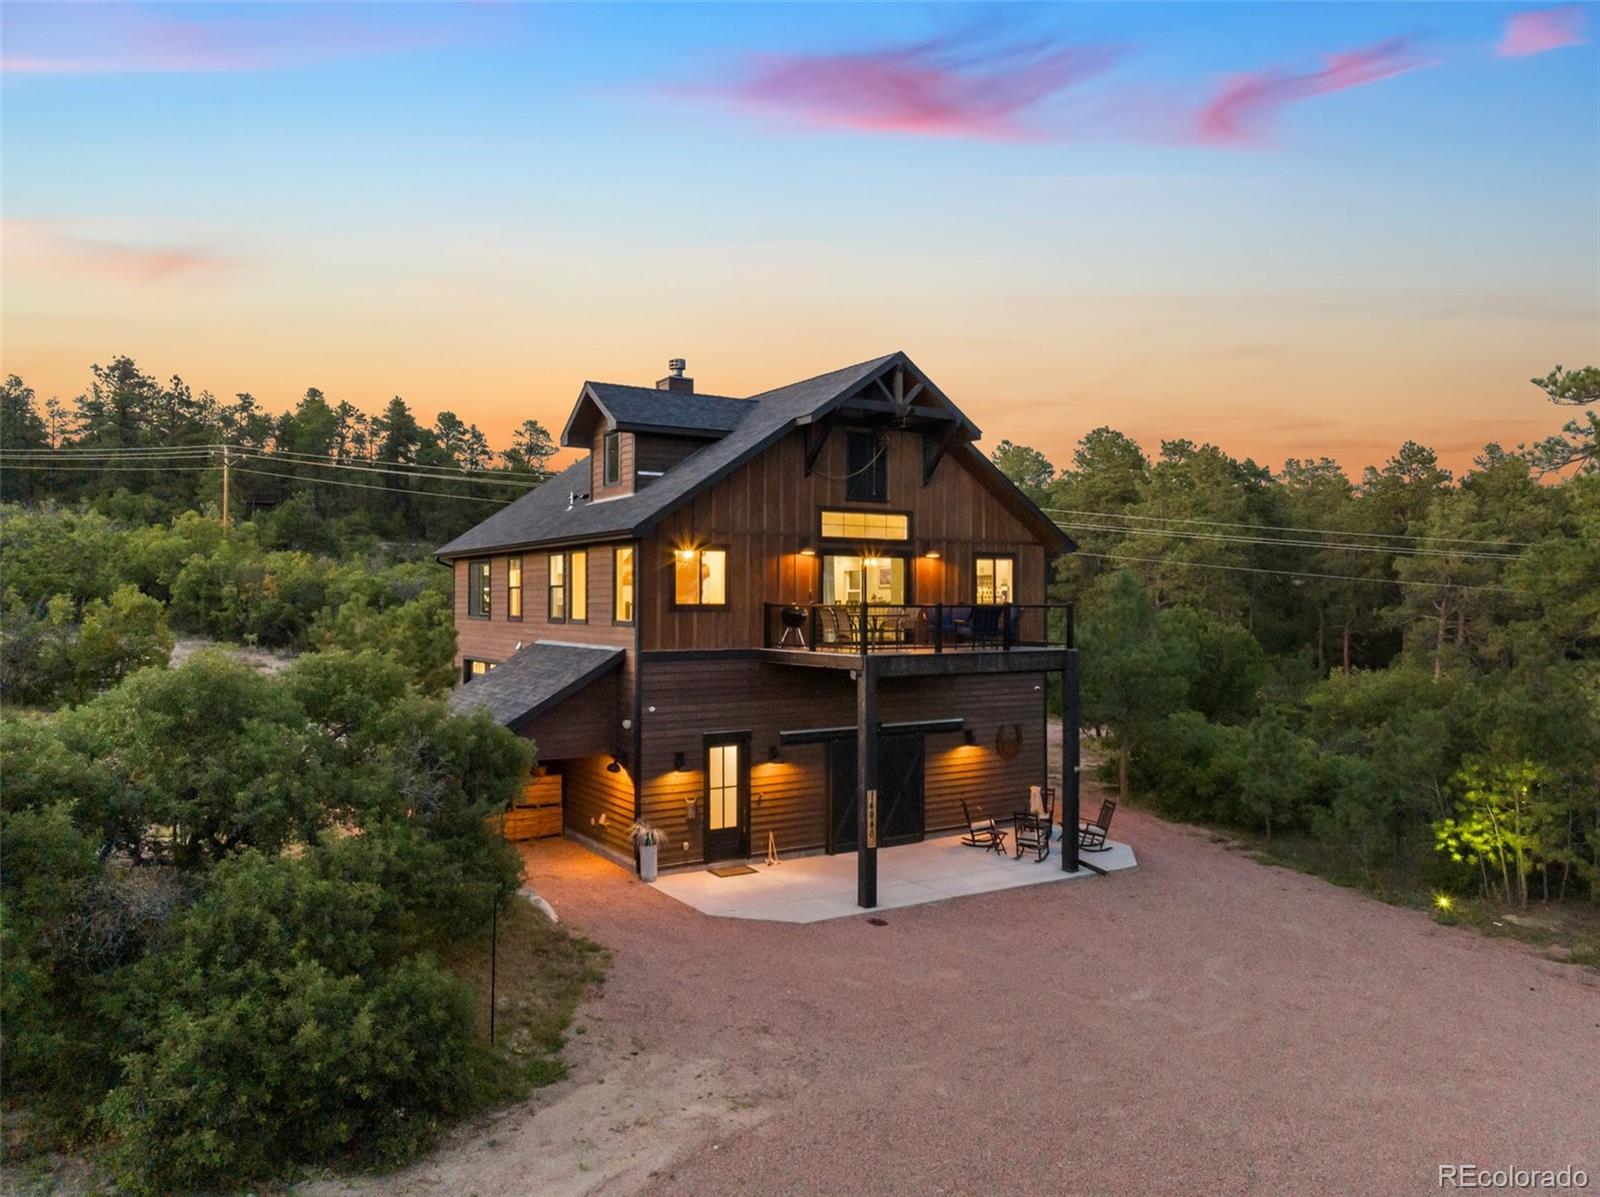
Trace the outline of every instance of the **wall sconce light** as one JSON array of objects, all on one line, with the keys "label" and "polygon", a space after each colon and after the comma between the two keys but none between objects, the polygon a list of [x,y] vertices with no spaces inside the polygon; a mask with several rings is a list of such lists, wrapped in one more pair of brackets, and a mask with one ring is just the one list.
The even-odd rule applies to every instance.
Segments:
[{"label": "wall sconce light", "polygon": [[606,767],[606,771],[612,774],[616,774],[620,772],[622,768],[619,758],[614,755],[609,763]]},{"label": "wall sconce light", "polygon": [[925,558],[931,560],[938,560],[942,557],[939,550],[935,548],[928,548],[924,554]]},{"label": "wall sconce light", "polygon": [[867,568],[877,568],[881,563],[880,559],[872,557],[868,557],[863,559],[863,565]]},{"label": "wall sconce light", "polygon": [[963,733],[963,738],[966,745],[971,746],[975,746],[977,742],[977,737],[976,733],[972,728],[966,728]]},{"label": "wall sconce light", "polygon": [[814,545],[808,544],[800,549],[800,555],[808,557],[814,557],[818,554]]},{"label": "wall sconce light", "polygon": [[677,557],[682,560],[691,560],[694,555],[694,550],[690,548],[679,548],[676,553]]},{"label": "wall sconce light", "polygon": [[781,750],[779,744],[774,743],[768,746],[768,760],[771,762],[777,762],[781,761]]},{"label": "wall sconce light", "polygon": [[674,753],[674,770],[680,772],[686,771],[687,767],[685,752],[679,751]]}]

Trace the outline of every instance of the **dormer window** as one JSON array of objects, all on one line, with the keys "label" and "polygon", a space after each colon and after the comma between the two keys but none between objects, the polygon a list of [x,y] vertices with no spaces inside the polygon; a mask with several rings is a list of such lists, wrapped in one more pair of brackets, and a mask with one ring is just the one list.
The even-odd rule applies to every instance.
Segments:
[{"label": "dormer window", "polygon": [[621,440],[620,432],[612,431],[606,433],[603,439],[603,484],[608,486],[617,484],[620,480]]},{"label": "dormer window", "polygon": [[846,498],[851,501],[876,502],[888,502],[887,472],[887,445],[880,442],[879,436],[871,431],[850,431],[847,435],[847,468]]}]

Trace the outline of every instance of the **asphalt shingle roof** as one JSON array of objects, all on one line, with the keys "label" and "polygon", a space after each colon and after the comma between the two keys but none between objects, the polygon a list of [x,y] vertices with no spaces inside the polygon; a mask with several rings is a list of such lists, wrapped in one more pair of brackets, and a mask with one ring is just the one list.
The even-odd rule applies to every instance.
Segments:
[{"label": "asphalt shingle roof", "polygon": [[[745,413],[729,434],[695,451],[650,485],[630,495],[597,503],[568,501],[571,494],[589,492],[590,468],[587,456],[436,551],[436,556],[446,558],[531,545],[639,535],[683,500],[720,477],[826,403],[849,393],[899,354],[892,354],[740,400],[718,399],[718,403],[738,403]],[[671,397],[687,401],[691,396],[649,390],[652,399]]]},{"label": "asphalt shingle roof", "polygon": [[615,647],[567,645],[541,641],[522,648],[492,670],[456,688],[447,699],[451,710],[461,715],[482,707],[501,725],[512,725],[563,699],[622,662],[624,649]]},{"label": "asphalt shingle roof", "polygon": [[736,398],[669,391],[610,383],[589,382],[584,385],[595,397],[620,428],[625,430],[676,429],[721,433],[734,431],[751,409],[750,401]]}]

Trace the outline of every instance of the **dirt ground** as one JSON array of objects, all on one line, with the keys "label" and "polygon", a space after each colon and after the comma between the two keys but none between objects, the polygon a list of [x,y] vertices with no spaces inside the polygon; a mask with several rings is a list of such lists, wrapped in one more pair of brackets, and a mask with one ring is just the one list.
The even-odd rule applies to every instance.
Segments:
[{"label": "dirt ground", "polygon": [[1594,974],[1231,852],[1202,833],[1124,809],[1114,830],[1139,852],[1139,869],[1075,884],[1033,887],[886,912],[884,927],[859,917],[803,926],[721,920],[695,913],[572,844],[546,840],[528,850],[528,877],[567,922],[615,952],[605,990],[581,1009],[569,1053],[573,1074],[525,1105],[464,1128],[427,1161],[392,1176],[301,1187],[301,1192],[414,1195],[585,1194],[1295,1193],[1390,1194],[1435,1191],[1439,1163],[1583,1168],[1600,1184],[1600,981]]}]

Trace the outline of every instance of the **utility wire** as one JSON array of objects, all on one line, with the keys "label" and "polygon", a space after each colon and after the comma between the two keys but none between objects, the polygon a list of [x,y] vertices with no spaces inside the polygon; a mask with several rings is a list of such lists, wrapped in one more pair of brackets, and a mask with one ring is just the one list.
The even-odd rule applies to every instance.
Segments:
[{"label": "utility wire", "polygon": [[502,506],[514,500],[405,489],[355,482],[339,479],[307,479],[296,475],[270,471],[265,471],[239,466],[232,468],[236,473],[267,477],[285,478],[309,486],[340,486],[381,491],[393,496],[411,496],[434,497],[468,502],[493,503]]},{"label": "utility wire", "polygon": [[1521,555],[1488,553],[1476,550],[1353,544],[1317,541],[1250,537],[1231,534],[1160,528],[1128,528],[1116,526],[1088,524],[1057,520],[1058,526],[1073,530],[1124,533],[1131,535],[1161,536],[1263,546],[1306,547],[1328,550],[1379,553],[1401,556],[1427,556],[1505,561],[1517,561]]},{"label": "utility wire", "polygon": [[1381,532],[1364,532],[1342,529],[1326,529],[1242,523],[1187,517],[1137,515],[1130,513],[1114,513],[1042,507],[1043,511],[1058,514],[1145,521],[1187,523],[1263,531],[1281,531],[1322,535],[1334,535],[1427,541],[1455,542],[1510,547],[1531,547],[1530,542],[1522,542]]},{"label": "utility wire", "polygon": [[1512,588],[1488,585],[1474,585],[1419,580],[1379,578],[1305,571],[1286,570],[1194,562],[1177,562],[1166,559],[1096,553],[1079,550],[1073,555],[1119,561],[1243,572],[1284,576],[1294,578],[1310,578],[1407,586],[1421,586],[1476,591],[1488,591],[1512,594],[1520,594],[1525,592]]},{"label": "utility wire", "polygon": [[[328,461],[282,460],[278,454],[242,453],[237,460],[249,460],[305,468],[345,470],[365,474],[386,474],[421,480],[512,486],[525,490],[541,481],[538,477],[530,476],[524,479],[487,475],[472,471],[454,472],[428,467],[409,469],[390,468],[404,463],[362,464]],[[306,481],[321,481],[313,478]]]}]

